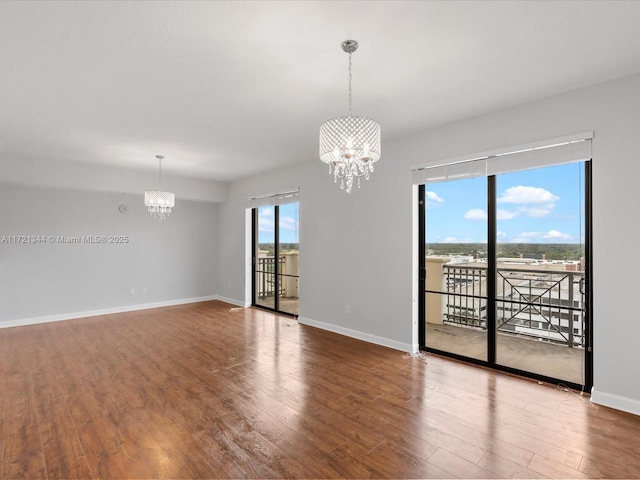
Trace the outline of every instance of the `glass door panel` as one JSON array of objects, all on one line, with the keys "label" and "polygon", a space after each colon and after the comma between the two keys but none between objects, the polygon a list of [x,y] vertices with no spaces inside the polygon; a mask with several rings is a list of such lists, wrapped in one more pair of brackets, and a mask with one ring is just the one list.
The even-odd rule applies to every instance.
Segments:
[{"label": "glass door panel", "polygon": [[497,204],[496,347],[496,364],[581,385],[585,385],[585,298],[584,291],[585,265],[584,162],[499,175],[496,179]]},{"label": "glass door panel", "polygon": [[299,203],[292,203],[279,206],[278,225],[278,277],[279,283],[278,296],[279,310],[294,315],[298,315],[299,309]]},{"label": "glass door panel", "polygon": [[481,177],[471,179],[425,185],[425,326],[425,344],[427,348],[487,362],[487,178]]},{"label": "glass door panel", "polygon": [[276,271],[276,243],[275,238],[276,232],[274,227],[275,223],[275,207],[271,206],[263,206],[257,208],[257,226],[253,227],[258,231],[254,233],[255,251],[254,278],[254,297],[256,305],[274,309],[276,308],[276,291],[277,287],[276,282],[277,278]]}]

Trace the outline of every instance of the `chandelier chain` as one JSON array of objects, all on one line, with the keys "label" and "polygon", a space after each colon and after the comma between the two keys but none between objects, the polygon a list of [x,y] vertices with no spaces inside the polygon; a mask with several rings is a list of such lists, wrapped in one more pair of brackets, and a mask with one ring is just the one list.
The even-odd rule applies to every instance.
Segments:
[{"label": "chandelier chain", "polygon": [[162,161],[164,158],[164,156],[162,155],[156,155],[156,157],[159,161],[159,190],[161,190],[162,186]]},{"label": "chandelier chain", "polygon": [[352,54],[353,53],[349,52],[349,77],[348,75],[349,83],[349,115],[351,118],[352,114]]}]

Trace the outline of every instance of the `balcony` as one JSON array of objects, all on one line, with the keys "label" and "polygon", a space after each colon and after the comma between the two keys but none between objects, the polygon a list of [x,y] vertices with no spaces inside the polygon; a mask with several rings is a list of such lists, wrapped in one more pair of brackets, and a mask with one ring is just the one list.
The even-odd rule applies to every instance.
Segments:
[{"label": "balcony", "polygon": [[[299,287],[298,262],[299,254],[296,250],[284,253],[277,258],[279,275],[276,275],[276,257],[264,251],[259,251],[255,273],[256,277],[256,304],[265,307],[275,309],[276,305],[275,300],[278,296],[280,311],[295,315],[299,315]],[[276,276],[279,280],[276,287]]]},{"label": "balcony", "polygon": [[[506,366],[580,384],[584,383],[585,318],[584,311],[584,274],[576,263],[520,263],[505,261],[498,263],[496,291],[497,335],[497,363]],[[428,347],[481,360],[487,360],[487,300],[486,264],[480,261],[458,264],[449,262],[449,258],[427,257],[426,330]]]}]

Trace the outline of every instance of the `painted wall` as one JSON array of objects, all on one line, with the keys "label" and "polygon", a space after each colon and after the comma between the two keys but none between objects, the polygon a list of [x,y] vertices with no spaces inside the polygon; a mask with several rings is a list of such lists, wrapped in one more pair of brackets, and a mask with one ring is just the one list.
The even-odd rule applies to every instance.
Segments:
[{"label": "painted wall", "polygon": [[[415,345],[413,318],[413,288],[414,268],[412,249],[414,241],[411,166],[474,153],[593,130],[594,284],[594,386],[592,401],[640,414],[640,385],[630,367],[640,364],[640,324],[629,301],[636,297],[636,274],[640,268],[633,213],[640,204],[640,190],[637,186],[640,170],[636,137],[640,122],[640,76],[636,75],[596,86],[582,89],[398,139],[383,141],[383,153],[372,179],[350,195],[343,193],[331,180],[324,165],[314,158],[298,166],[230,184],[228,201],[220,206],[218,276],[221,295],[242,302],[246,301],[245,197],[299,185],[300,192],[300,321],[408,351]],[[379,118],[383,131],[394,120]],[[417,103],[416,108],[430,108]]]},{"label": "painted wall", "polygon": [[[0,312],[0,327],[39,321],[53,320],[107,311],[132,309],[151,304],[164,304],[214,295],[216,288],[216,230],[217,204],[186,200],[178,197],[173,214],[162,222],[152,219],[146,211],[142,194],[107,193],[28,186],[0,182]],[[85,243],[84,236],[120,237],[121,243]],[[36,236],[39,243],[16,243],[11,237],[18,235]],[[59,237],[80,237],[80,243],[67,243]],[[120,213],[118,207],[123,204],[129,206],[126,214]]]}]

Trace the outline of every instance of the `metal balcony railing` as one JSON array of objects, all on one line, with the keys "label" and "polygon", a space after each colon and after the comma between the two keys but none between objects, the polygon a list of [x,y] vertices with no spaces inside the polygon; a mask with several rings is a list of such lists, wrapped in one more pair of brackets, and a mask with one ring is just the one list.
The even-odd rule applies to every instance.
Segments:
[{"label": "metal balcony railing", "polygon": [[[276,260],[275,256],[257,257],[257,265],[255,270],[257,285],[257,297],[263,299],[276,296],[276,271],[275,264]],[[284,271],[285,257],[280,255],[278,258],[280,272]],[[279,282],[278,295],[283,296],[285,292],[283,282]]]},{"label": "metal balcony railing", "polygon": [[[585,343],[584,286],[584,271],[560,271],[537,269],[504,268],[499,266],[497,270],[496,300],[497,330],[504,334],[530,337],[555,343],[564,344],[569,347],[584,347]],[[487,326],[487,281],[486,268],[475,265],[443,265],[443,293],[444,299],[442,311],[442,323],[486,330]]]}]

